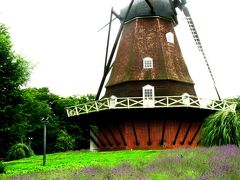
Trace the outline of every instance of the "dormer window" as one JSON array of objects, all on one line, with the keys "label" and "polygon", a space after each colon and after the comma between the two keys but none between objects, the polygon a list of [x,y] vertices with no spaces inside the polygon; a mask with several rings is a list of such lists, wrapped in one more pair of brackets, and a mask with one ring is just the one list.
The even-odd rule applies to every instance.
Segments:
[{"label": "dormer window", "polygon": [[166,39],[168,43],[170,43],[174,44],[174,34],[172,32],[168,32],[166,35]]},{"label": "dormer window", "polygon": [[143,68],[145,69],[149,69],[153,68],[153,59],[149,57],[147,57],[143,59]]}]

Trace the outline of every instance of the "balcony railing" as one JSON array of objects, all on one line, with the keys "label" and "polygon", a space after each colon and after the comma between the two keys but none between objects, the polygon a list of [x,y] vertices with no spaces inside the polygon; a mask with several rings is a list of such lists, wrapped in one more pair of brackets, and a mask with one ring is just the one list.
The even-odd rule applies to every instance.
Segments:
[{"label": "balcony railing", "polygon": [[203,109],[216,110],[214,111],[221,110],[226,110],[235,111],[236,103],[225,100],[212,100],[204,99],[193,96],[156,96],[151,99],[143,99],[143,97],[118,97],[104,98],[100,100],[83,104],[81,104],[65,108],[67,112],[68,117],[77,116],[84,114],[101,111],[112,109],[125,109],[148,108],[167,108],[186,107]]}]

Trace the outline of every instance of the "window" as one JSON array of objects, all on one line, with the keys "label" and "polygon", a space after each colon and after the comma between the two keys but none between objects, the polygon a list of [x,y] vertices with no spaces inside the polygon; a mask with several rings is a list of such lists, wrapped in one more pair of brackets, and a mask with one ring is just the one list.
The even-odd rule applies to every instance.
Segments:
[{"label": "window", "polygon": [[144,92],[145,98],[152,98],[153,97],[153,93],[152,89],[145,89]]},{"label": "window", "polygon": [[174,43],[174,34],[172,32],[168,32],[166,35],[166,38],[167,42],[172,43]]},{"label": "window", "polygon": [[146,108],[151,108],[155,106],[155,102],[154,97],[155,96],[154,93],[154,87],[150,85],[147,85],[142,88],[143,96],[143,107]]},{"label": "window", "polygon": [[143,67],[144,69],[148,69],[153,68],[153,59],[149,57],[147,57],[143,59]]},{"label": "window", "polygon": [[146,99],[154,99],[154,87],[149,85],[147,85],[143,87],[143,98]]}]

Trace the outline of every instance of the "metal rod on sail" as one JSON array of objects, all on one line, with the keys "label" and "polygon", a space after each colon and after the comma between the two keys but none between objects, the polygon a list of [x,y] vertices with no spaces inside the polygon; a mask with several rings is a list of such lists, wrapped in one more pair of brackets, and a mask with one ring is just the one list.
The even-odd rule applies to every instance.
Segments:
[{"label": "metal rod on sail", "polygon": [[119,38],[120,40],[121,33],[123,29],[123,27],[127,18],[131,8],[134,1],[135,0],[132,0],[130,4],[129,5],[128,9],[124,18],[122,22],[121,23],[117,36],[110,55],[107,63],[106,68],[103,75],[98,91],[96,95],[96,98],[94,99],[98,100],[100,96],[101,92],[102,89],[106,78],[109,71],[109,69],[111,65],[114,54],[118,44]]},{"label": "metal rod on sail", "polygon": [[[96,32],[99,32],[110,24],[111,23],[108,23],[106,24],[101,28]],[[116,17],[112,19],[112,22],[118,18]]]},{"label": "metal rod on sail", "polygon": [[210,74],[211,78],[212,79],[215,90],[219,99],[220,101],[221,99],[221,98],[216,85],[215,79],[212,72],[209,64],[205,53],[202,46],[201,42],[196,29],[190,14],[189,9],[188,11],[187,7],[183,6],[182,9],[186,18],[188,24],[192,34],[195,42],[199,51],[201,52],[204,59],[206,65]]},{"label": "metal rod on sail", "polygon": [[109,24],[108,34],[107,43],[106,52],[105,56],[104,71],[105,73],[106,69],[108,55],[109,44],[111,31],[112,17],[113,13],[113,9],[112,7],[111,12]]}]

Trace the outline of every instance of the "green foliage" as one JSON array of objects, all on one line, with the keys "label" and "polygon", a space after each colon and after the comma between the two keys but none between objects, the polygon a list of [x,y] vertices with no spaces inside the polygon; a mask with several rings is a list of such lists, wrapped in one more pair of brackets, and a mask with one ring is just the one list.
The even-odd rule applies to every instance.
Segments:
[{"label": "green foliage", "polygon": [[0,161],[0,174],[6,173],[5,172],[5,163],[4,165],[2,161]]},{"label": "green foliage", "polygon": [[235,112],[225,110],[223,111],[219,111],[214,114],[209,116],[204,122],[203,124],[202,133],[200,139],[203,144],[207,146],[221,145],[228,144],[232,144],[239,145],[240,133],[240,120],[238,114]]},{"label": "green foliage", "polygon": [[30,72],[30,67],[29,62],[19,55],[15,53],[12,49],[12,42],[6,26],[0,23],[0,83],[0,125],[0,137],[5,137],[0,139],[0,144],[6,145],[0,148],[0,157],[4,156],[7,150],[11,144],[16,143],[19,139],[15,136],[14,131],[11,127],[15,124],[18,123],[18,119],[15,119],[17,113],[16,108],[20,104],[22,100],[21,93],[21,87],[26,83],[29,78]]},{"label": "green foliage", "polygon": [[66,152],[64,151],[74,150],[75,144],[75,139],[71,137],[68,133],[63,130],[61,130],[58,135],[57,140],[55,146],[55,151]]},{"label": "green foliage", "polygon": [[13,145],[9,150],[7,154],[7,158],[9,161],[14,160],[16,160],[32,156],[33,154],[34,156],[34,153],[31,148],[24,144],[20,143]]},{"label": "green foliage", "polygon": [[93,95],[81,96],[75,96],[64,98],[49,92],[48,88],[45,87],[41,88],[29,88],[23,89],[23,87],[29,78],[31,70],[30,64],[21,56],[15,53],[12,48],[13,46],[7,27],[0,23],[0,100],[0,137],[5,137],[0,139],[0,144],[5,144],[0,149],[0,158],[6,157],[6,153],[9,148],[10,147],[18,142],[27,143],[27,137],[33,137],[32,147],[37,154],[42,153],[42,132],[43,126],[40,120],[44,117],[49,117],[49,123],[47,126],[47,153],[55,152],[55,145],[60,129],[65,129],[68,134],[76,139],[76,149],[88,148],[89,144],[89,140],[85,138],[89,130],[84,126],[83,126],[78,122],[68,118],[66,114],[65,107],[87,102],[95,99]]}]

